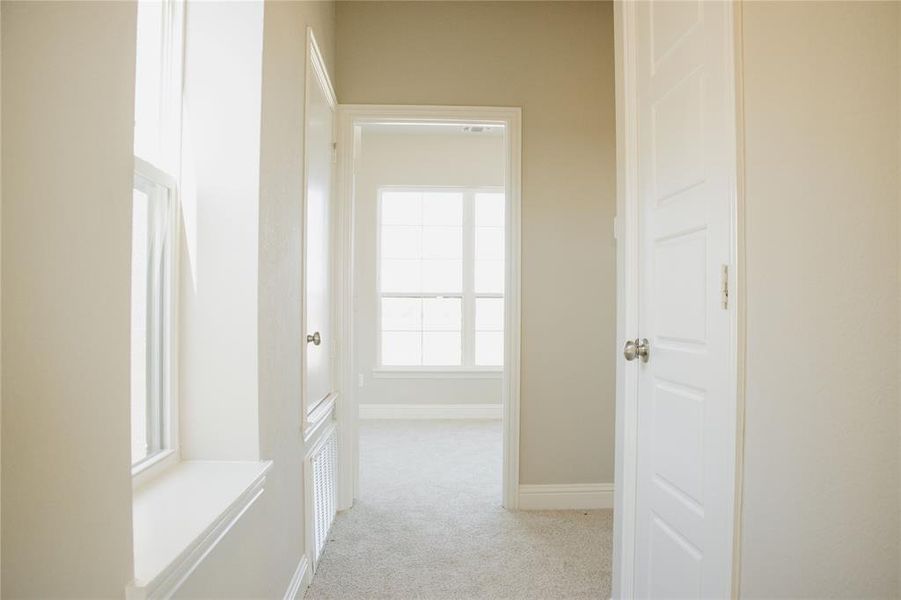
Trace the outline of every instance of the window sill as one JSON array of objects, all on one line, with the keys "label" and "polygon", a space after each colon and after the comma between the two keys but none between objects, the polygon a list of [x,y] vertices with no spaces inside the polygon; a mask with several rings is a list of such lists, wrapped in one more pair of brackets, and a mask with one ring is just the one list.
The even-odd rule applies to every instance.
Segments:
[{"label": "window sill", "polygon": [[503,367],[466,367],[426,368],[380,367],[372,370],[372,378],[377,379],[501,379],[503,375]]},{"label": "window sill", "polygon": [[144,484],[151,478],[173,467],[178,461],[178,457],[174,449],[166,449],[155,454],[132,466],[133,487],[136,488]]},{"label": "window sill", "polygon": [[263,492],[266,475],[272,466],[272,462],[184,461],[135,489],[133,501],[134,556],[135,580],[126,592],[129,599],[170,597]]}]

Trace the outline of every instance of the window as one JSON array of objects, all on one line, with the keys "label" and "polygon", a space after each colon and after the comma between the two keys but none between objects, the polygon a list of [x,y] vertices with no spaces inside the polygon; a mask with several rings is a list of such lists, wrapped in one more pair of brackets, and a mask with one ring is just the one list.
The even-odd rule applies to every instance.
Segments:
[{"label": "window", "polygon": [[165,449],[170,379],[171,338],[172,278],[174,243],[172,230],[175,183],[171,178],[140,159],[136,159],[136,168],[132,198],[131,317],[131,367],[132,463],[138,463]]},{"label": "window", "polygon": [[505,196],[502,191],[473,189],[386,189],[379,191],[379,305],[381,317],[380,340],[380,366],[392,368],[475,367],[499,367],[503,365],[504,343],[504,324]]},{"label": "window", "polygon": [[131,289],[131,428],[132,464],[137,470],[173,447],[173,368],[175,273],[177,242],[177,202],[178,128],[180,108],[181,36],[181,3],[167,0],[140,0],[138,4],[134,136],[135,169],[132,197]]}]

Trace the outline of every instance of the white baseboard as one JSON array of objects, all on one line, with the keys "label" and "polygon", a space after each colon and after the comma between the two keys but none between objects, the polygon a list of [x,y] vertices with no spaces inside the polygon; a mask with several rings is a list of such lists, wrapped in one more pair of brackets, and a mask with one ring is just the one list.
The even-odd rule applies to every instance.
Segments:
[{"label": "white baseboard", "polygon": [[359,419],[495,419],[500,420],[502,416],[502,404],[359,404]]},{"label": "white baseboard", "polygon": [[519,491],[518,508],[522,510],[559,510],[582,509],[606,509],[613,508],[614,486],[610,483],[599,483],[597,484],[562,484],[540,485],[519,485]]},{"label": "white baseboard", "polygon": [[311,573],[309,567],[309,563],[306,553],[301,558],[289,584],[284,597],[285,600],[299,600],[303,598],[305,592],[311,581]]}]

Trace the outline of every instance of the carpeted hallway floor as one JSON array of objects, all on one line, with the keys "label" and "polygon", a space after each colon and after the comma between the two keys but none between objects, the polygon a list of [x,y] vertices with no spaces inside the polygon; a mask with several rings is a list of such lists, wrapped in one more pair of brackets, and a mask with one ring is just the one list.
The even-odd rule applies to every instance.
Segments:
[{"label": "carpeted hallway floor", "polygon": [[511,512],[500,508],[501,456],[501,426],[499,421],[361,421],[360,436],[361,494],[354,508],[338,515],[324,555],[306,596],[307,600],[357,600],[381,598],[394,600],[469,599],[606,599],[610,597],[612,511],[559,511]]}]

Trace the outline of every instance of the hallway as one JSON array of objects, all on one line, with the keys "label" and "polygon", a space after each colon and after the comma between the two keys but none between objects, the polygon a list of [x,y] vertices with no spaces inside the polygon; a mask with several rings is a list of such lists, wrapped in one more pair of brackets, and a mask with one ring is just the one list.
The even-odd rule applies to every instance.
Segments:
[{"label": "hallway", "polygon": [[354,508],[338,515],[321,562],[306,596],[307,600],[389,598],[400,600],[416,598],[530,598],[541,599],[610,598],[612,515],[610,510],[509,512],[500,507],[501,458],[501,423],[497,421],[360,421],[361,491]]}]

